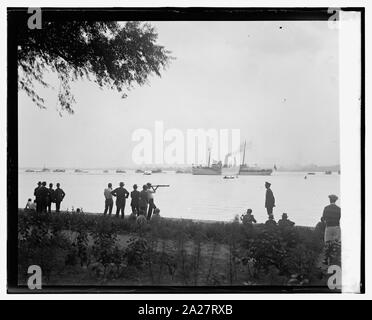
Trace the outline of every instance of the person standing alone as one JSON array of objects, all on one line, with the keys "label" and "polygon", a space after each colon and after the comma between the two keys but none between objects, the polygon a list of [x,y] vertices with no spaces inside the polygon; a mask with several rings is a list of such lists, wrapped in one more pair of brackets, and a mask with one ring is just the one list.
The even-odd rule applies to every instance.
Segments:
[{"label": "person standing alone", "polygon": [[337,196],[332,194],[332,195],[327,196],[329,197],[330,204],[325,207],[323,213],[323,217],[326,226],[324,239],[325,243],[332,241],[341,241],[341,231],[340,226],[341,212],[341,208],[334,203],[338,200]]},{"label": "person standing alone", "polygon": [[119,217],[120,211],[121,213],[121,218],[124,219],[124,213],[126,201],[127,200],[125,199],[129,197],[129,193],[124,187],[124,183],[122,182],[121,181],[118,188],[117,188],[113,191],[110,193],[114,196],[116,196],[116,206],[117,208],[116,213],[116,217]]},{"label": "person standing alone", "polygon": [[269,217],[272,216],[273,216],[273,209],[275,206],[275,199],[272,191],[270,188],[271,184],[269,182],[265,182],[266,192],[265,203],[265,207],[267,211]]},{"label": "person standing alone", "polygon": [[110,217],[111,216],[113,207],[113,201],[112,188],[112,184],[110,183],[108,183],[108,187],[104,189],[105,204],[104,215],[106,215],[108,211],[109,213]]}]

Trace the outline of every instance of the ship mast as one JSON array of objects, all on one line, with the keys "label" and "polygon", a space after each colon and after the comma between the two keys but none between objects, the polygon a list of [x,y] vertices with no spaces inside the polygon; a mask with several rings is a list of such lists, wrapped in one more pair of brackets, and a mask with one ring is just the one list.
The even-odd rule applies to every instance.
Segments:
[{"label": "ship mast", "polygon": [[242,164],[243,166],[245,162],[245,158],[246,146],[246,141],[245,139],[244,145],[244,149],[243,156]]}]

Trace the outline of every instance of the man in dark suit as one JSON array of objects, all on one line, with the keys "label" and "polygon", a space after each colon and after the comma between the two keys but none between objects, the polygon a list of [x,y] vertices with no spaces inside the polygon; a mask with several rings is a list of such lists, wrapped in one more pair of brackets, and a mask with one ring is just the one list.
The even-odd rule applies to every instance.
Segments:
[{"label": "man in dark suit", "polygon": [[119,187],[112,191],[112,195],[116,197],[116,205],[117,209],[116,213],[116,217],[119,217],[120,211],[121,213],[121,218],[124,219],[124,213],[126,201],[127,200],[125,199],[129,197],[129,193],[124,187],[124,183],[122,182],[120,182]]},{"label": "man in dark suit", "polygon": [[295,223],[288,219],[288,217],[287,213],[283,213],[282,216],[282,220],[281,218],[278,222],[278,226],[282,228],[289,228],[294,226],[295,224]]},{"label": "man in dark suit", "polygon": [[49,214],[51,211],[51,206],[53,202],[55,202],[54,196],[54,192],[53,185],[51,182],[49,185],[48,193],[49,191],[47,205],[47,210]]},{"label": "man in dark suit", "polygon": [[132,213],[138,216],[139,216],[139,198],[140,192],[136,189],[138,188],[136,184],[134,185],[133,186],[133,191],[131,193],[131,203]]},{"label": "man in dark suit", "polygon": [[49,192],[47,187],[46,186],[46,182],[44,181],[40,187],[36,191],[36,198],[38,202],[38,213],[45,213],[47,209],[48,200]]},{"label": "man in dark suit", "polygon": [[147,185],[143,185],[143,188],[139,195],[139,214],[142,215],[146,216],[149,199],[148,198]]},{"label": "man in dark suit", "polygon": [[41,211],[40,199],[38,198],[37,193],[38,189],[40,188],[42,184],[40,180],[37,184],[37,186],[34,190],[34,193],[36,205],[36,212],[40,213]]},{"label": "man in dark suit", "polygon": [[57,187],[54,192],[56,207],[56,212],[59,213],[60,211],[60,205],[63,200],[65,196],[65,192],[60,188],[60,183],[57,183],[56,186]]},{"label": "man in dark suit", "polygon": [[272,191],[270,188],[271,184],[269,182],[265,182],[266,192],[265,203],[265,207],[269,216],[273,216],[273,209],[275,206],[275,199]]}]

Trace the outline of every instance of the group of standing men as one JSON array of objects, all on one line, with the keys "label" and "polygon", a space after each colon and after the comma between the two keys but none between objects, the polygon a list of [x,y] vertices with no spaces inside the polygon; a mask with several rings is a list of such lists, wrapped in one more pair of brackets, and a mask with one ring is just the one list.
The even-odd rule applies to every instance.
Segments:
[{"label": "group of standing men", "polygon": [[63,200],[65,196],[65,192],[61,189],[59,183],[56,184],[56,189],[53,189],[53,184],[51,183],[49,184],[49,188],[46,187],[47,183],[39,181],[34,191],[35,200],[36,206],[36,212],[40,213],[51,212],[52,203],[55,203],[56,207],[56,212],[60,212],[60,205]]},{"label": "group of standing men", "polygon": [[147,216],[147,219],[150,220],[153,212],[156,207],[154,203],[154,194],[157,188],[157,187],[152,186],[150,182],[143,186],[141,191],[137,191],[138,187],[135,183],[133,186],[133,191],[130,193],[124,188],[124,183],[120,181],[119,187],[113,190],[110,182],[107,188],[104,189],[105,204],[104,215],[107,215],[107,212],[111,217],[114,202],[112,197],[116,197],[116,217],[121,216],[124,220],[126,200],[130,194],[131,199],[131,204],[132,213],[138,216],[141,215]]}]

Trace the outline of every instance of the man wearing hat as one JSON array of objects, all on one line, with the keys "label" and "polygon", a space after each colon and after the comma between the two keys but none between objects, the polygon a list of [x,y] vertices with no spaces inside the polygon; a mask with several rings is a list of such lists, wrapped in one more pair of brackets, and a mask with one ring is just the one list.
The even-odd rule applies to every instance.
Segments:
[{"label": "man wearing hat", "polygon": [[339,198],[335,195],[333,194],[328,196],[329,198],[330,204],[325,207],[323,213],[323,218],[325,222],[326,226],[325,233],[325,237],[324,239],[326,244],[329,241],[341,241],[341,234],[340,225],[341,211],[340,207],[335,204],[335,203],[338,199]]},{"label": "man wearing hat", "polygon": [[136,189],[138,188],[137,184],[134,184],[133,186],[133,190],[130,195],[131,195],[131,203],[132,213],[136,215],[137,216],[139,216],[139,198],[140,192]]},{"label": "man wearing hat", "polygon": [[147,189],[148,189],[147,185],[143,185],[143,188],[141,192],[140,190],[139,199],[139,215],[143,215],[146,216],[147,212],[148,202],[149,202]]},{"label": "man wearing hat", "polygon": [[278,222],[278,226],[284,228],[291,227],[295,225],[295,223],[288,219],[288,217],[287,213],[283,213],[282,216],[282,220],[281,218]]},{"label": "man wearing hat", "polygon": [[116,217],[119,218],[119,215],[121,211],[121,218],[124,219],[124,214],[126,202],[126,200],[129,196],[129,192],[124,188],[124,183],[122,182],[120,182],[119,187],[112,191],[111,194],[116,197],[116,209],[117,207],[116,213]]},{"label": "man wearing hat", "polygon": [[275,199],[272,191],[270,188],[271,184],[269,182],[265,182],[266,192],[265,203],[265,207],[269,216],[273,216],[273,207],[275,207]]},{"label": "man wearing hat", "polygon": [[41,183],[41,185],[36,191],[37,207],[38,213],[45,213],[47,210],[48,197],[49,193],[48,188],[45,186],[47,185],[45,181]]},{"label": "man wearing hat", "polygon": [[52,203],[56,202],[55,201],[53,185],[52,183],[49,184],[49,188],[48,190],[49,192],[47,200],[47,209],[48,213],[51,213],[51,209]]},{"label": "man wearing hat", "polygon": [[56,189],[54,191],[54,195],[56,206],[56,212],[59,213],[60,211],[60,205],[64,198],[66,194],[65,193],[60,187],[60,183],[57,183],[56,185]]},{"label": "man wearing hat", "polygon": [[42,211],[41,208],[41,204],[40,197],[38,195],[38,191],[42,185],[42,183],[40,180],[37,184],[37,186],[34,190],[34,193],[36,205],[36,212],[40,212]]}]

